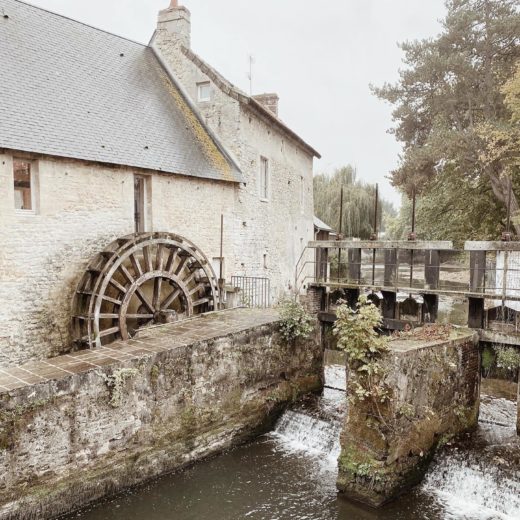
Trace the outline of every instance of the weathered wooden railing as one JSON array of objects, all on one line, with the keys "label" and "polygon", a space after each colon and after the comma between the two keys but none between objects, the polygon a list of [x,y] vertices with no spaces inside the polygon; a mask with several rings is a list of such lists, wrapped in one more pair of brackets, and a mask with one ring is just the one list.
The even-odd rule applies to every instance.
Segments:
[{"label": "weathered wooden railing", "polygon": [[[397,297],[399,293],[420,295],[422,299],[422,317],[424,322],[435,322],[438,315],[439,296],[462,298],[468,300],[468,325],[473,328],[484,329],[486,324],[486,300],[497,307],[506,308],[520,316],[520,279],[520,242],[466,242],[463,250],[454,249],[452,242],[446,241],[315,241],[309,243],[308,248],[316,250],[313,273],[301,266],[296,271],[295,287],[311,286],[326,287],[330,292],[339,289],[343,291],[348,302],[353,305],[362,291],[382,294],[381,307],[384,319],[395,320],[399,317],[397,311]],[[514,329],[519,332],[520,320],[517,316]]]}]

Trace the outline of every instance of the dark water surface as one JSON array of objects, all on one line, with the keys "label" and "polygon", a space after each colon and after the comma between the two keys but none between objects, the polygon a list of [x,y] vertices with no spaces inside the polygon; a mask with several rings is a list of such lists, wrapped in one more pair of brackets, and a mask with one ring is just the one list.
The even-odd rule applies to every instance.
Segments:
[{"label": "dark water surface", "polygon": [[382,510],[377,512],[361,508],[337,497],[335,486],[336,471],[333,464],[317,456],[310,456],[284,449],[278,440],[265,437],[260,440],[199,464],[181,473],[164,478],[109,502],[102,503],[87,511],[70,517],[88,520],[236,520],[242,519],[261,520],[334,520],[363,520],[382,519],[395,520],[444,519],[442,507],[426,494],[414,493]]}]

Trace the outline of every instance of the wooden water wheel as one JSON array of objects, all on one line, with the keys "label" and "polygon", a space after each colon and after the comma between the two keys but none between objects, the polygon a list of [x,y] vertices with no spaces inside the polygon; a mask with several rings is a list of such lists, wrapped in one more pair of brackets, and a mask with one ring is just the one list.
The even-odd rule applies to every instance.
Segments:
[{"label": "wooden water wheel", "polygon": [[79,284],[74,299],[74,315],[73,319],[75,340],[78,346],[90,348],[107,344],[119,339],[130,339],[138,330],[150,325],[170,322],[217,309],[218,285],[213,269],[204,254],[192,243],[183,237],[169,233],[140,233],[118,239],[93,258]]}]

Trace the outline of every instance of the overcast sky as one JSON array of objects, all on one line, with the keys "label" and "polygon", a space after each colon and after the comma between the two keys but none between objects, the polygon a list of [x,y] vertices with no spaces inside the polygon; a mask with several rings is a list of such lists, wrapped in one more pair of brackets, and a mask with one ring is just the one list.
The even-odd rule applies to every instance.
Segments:
[{"label": "overcast sky", "polygon": [[[385,178],[397,163],[400,146],[386,131],[391,126],[390,107],[370,94],[369,85],[396,80],[402,54],[397,45],[398,41],[435,36],[441,30],[438,20],[444,16],[444,0],[327,0],[323,2],[312,0],[180,0],[192,11],[192,48],[237,86],[249,93],[248,56],[254,55],[253,93],[276,92],[280,95],[280,117],[323,155],[322,160],[316,162],[315,173],[330,172],[335,168],[349,163],[357,167],[359,177],[368,182],[380,182],[383,196],[398,204],[400,198]],[[157,12],[169,5],[169,0],[32,0],[31,3],[140,42],[147,43],[155,29]]]}]

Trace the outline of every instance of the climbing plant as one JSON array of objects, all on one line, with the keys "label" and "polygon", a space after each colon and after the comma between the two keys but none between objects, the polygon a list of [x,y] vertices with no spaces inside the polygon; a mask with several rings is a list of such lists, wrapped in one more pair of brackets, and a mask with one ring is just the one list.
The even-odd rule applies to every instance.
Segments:
[{"label": "climbing plant", "polygon": [[386,402],[390,397],[388,387],[381,381],[384,374],[381,359],[388,349],[387,338],[377,333],[376,329],[382,325],[382,318],[379,310],[365,295],[361,295],[354,310],[343,302],[336,310],[337,320],[334,327],[334,333],[338,339],[338,347],[346,352],[350,370],[355,372],[356,377],[352,382],[354,393],[353,398],[361,400],[372,400],[375,404]]},{"label": "climbing plant", "polygon": [[297,339],[307,339],[312,332],[313,328],[311,316],[299,302],[289,299],[284,299],[279,302],[280,319],[281,317],[280,330],[282,335],[286,341],[293,341]]}]

